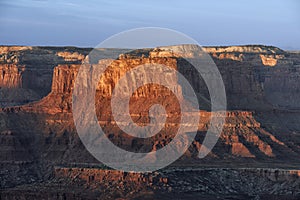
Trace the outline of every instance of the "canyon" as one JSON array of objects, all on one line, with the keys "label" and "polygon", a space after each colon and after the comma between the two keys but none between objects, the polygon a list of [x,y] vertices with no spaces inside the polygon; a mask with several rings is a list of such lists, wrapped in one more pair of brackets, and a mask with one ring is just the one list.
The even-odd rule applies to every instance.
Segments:
[{"label": "canyon", "polygon": [[[177,45],[179,46],[161,47],[131,51],[120,49],[96,49],[102,61],[114,59],[98,82],[95,98],[95,107],[99,124],[111,142],[126,150],[134,152],[149,152],[158,150],[170,143],[178,129],[180,121],[180,102],[170,90],[155,84],[151,84],[140,87],[130,98],[130,112],[132,120],[140,126],[150,123],[148,111],[151,105],[158,103],[164,107],[168,116],[164,128],[156,135],[150,138],[135,138],[123,132],[116,124],[113,117],[110,103],[115,85],[126,72],[142,64],[163,64],[182,73],[193,87],[198,98],[199,107],[197,113],[200,117],[197,134],[191,145],[182,157],[165,169],[150,173],[128,173],[110,169],[95,159],[86,149],[77,134],[72,115],[72,94],[79,69],[86,60],[92,49],[72,47],[46,47],[0,46],[0,166],[0,199],[24,198],[65,199],[92,199],[99,198],[114,199],[118,198],[133,199],[142,199],[143,195],[150,199],[159,199],[178,198],[187,199],[193,196],[200,198],[219,198],[226,197],[234,199],[247,198],[275,199],[284,198],[296,199],[300,197],[300,174],[299,170],[300,158],[300,83],[300,53],[285,51],[273,46],[253,45],[222,47],[202,47],[209,54],[219,69],[224,82],[227,99],[227,110],[224,126],[217,144],[207,156],[201,159],[197,156],[200,149],[212,116],[209,93],[204,81],[200,79],[193,66],[182,58],[187,57],[193,59],[194,55],[188,53],[193,49],[193,45]],[[183,91],[175,79],[171,79],[176,94],[181,95]],[[172,49],[181,49],[182,55],[173,54]],[[168,72],[156,75],[162,76]]]}]

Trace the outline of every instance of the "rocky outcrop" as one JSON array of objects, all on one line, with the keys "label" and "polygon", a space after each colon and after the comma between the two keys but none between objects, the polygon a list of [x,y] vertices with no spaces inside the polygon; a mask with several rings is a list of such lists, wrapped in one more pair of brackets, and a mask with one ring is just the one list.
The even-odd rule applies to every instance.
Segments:
[{"label": "rocky outcrop", "polygon": [[66,51],[62,52],[57,52],[56,55],[63,58],[66,62],[76,62],[80,61],[83,62],[86,56],[86,55],[76,52],[73,52]]},{"label": "rocky outcrop", "polygon": [[[153,59],[145,58],[140,59],[123,59],[117,60],[112,62],[108,68],[100,78],[99,76],[99,81],[97,89],[99,95],[103,97],[111,97],[115,85],[118,83],[119,79],[125,75],[125,73],[129,71],[137,66],[147,64],[157,63],[158,64],[163,64],[175,69],[177,68],[176,64],[176,60],[171,58],[157,58]],[[59,65],[54,68],[52,87],[51,92],[61,94],[71,94],[74,84],[80,65]],[[134,95],[134,97],[148,97],[154,94],[157,94],[161,91],[153,91],[146,87],[144,87],[143,90],[138,90]],[[174,88],[176,85],[178,80],[174,80]]]},{"label": "rocky outcrop", "polygon": [[27,74],[25,65],[11,64],[0,64],[0,72],[1,76],[0,81],[0,93],[1,97],[0,102],[0,107],[5,107],[15,105],[25,104],[29,102],[35,101],[40,99],[42,97],[37,92],[29,88],[26,88],[28,84],[26,83],[28,83],[24,77],[24,73],[25,75]]},{"label": "rocky outcrop", "polygon": [[28,50],[32,50],[33,48],[34,47],[26,46],[0,46],[0,53],[3,54],[7,54],[13,52]]},{"label": "rocky outcrop", "polygon": [[[51,90],[53,71],[54,67],[61,63],[76,64],[81,63],[83,58],[87,55],[89,49],[82,49],[67,47],[60,47],[56,48],[50,47],[35,47],[13,46],[1,46],[0,49],[0,94],[5,98],[1,98],[0,106],[2,107],[20,105],[39,100],[48,94]],[[8,93],[7,88],[12,88]]]},{"label": "rocky outcrop", "polygon": [[230,53],[236,52],[245,53],[263,53],[280,54],[284,53],[284,51],[278,48],[273,46],[255,45],[245,45],[241,46],[228,46],[210,47],[204,47],[205,51],[209,53],[225,53],[223,52]]},{"label": "rocky outcrop", "polygon": [[0,65],[0,72],[1,76],[0,83],[0,87],[7,88],[21,88],[22,86],[22,80],[21,78],[22,74],[25,70],[25,66],[19,66],[12,64],[4,64]]},{"label": "rocky outcrop", "polygon": [[80,179],[91,185],[94,184],[98,184],[104,182],[108,180],[112,183],[113,182],[129,182],[136,185],[137,188],[138,185],[149,186],[155,185],[158,187],[168,183],[168,179],[162,175],[158,173],[145,173],[125,172],[121,171],[104,169],[94,168],[73,168],[55,167],[54,172],[54,176],[57,178],[61,178],[72,177],[72,179]]},{"label": "rocky outcrop", "polygon": [[277,63],[277,59],[281,58],[283,57],[272,55],[266,56],[268,55],[262,55],[261,53],[260,57],[262,61],[263,65],[267,66],[271,66],[272,67],[276,65]]}]

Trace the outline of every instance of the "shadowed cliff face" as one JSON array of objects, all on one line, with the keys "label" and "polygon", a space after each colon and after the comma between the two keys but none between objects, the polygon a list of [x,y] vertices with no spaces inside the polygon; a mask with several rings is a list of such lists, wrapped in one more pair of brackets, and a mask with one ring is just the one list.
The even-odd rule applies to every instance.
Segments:
[{"label": "shadowed cliff face", "polygon": [[[55,67],[61,64],[81,64],[86,55],[92,50],[87,48],[63,47],[33,47],[11,46],[10,47],[4,46],[0,46],[0,93],[1,95],[0,106],[3,107],[18,105],[22,105],[30,102],[39,100],[51,92],[53,73]],[[105,55],[112,55],[111,51],[116,51],[115,55],[120,50],[108,49],[99,49],[99,51],[104,58],[108,57]],[[13,93],[7,91],[8,87]]]},{"label": "shadowed cliff face", "polygon": [[73,55],[72,52],[72,48],[70,48],[68,53],[77,58],[72,60],[68,59],[67,55],[63,54],[64,50],[69,48],[56,48],[32,47],[10,47],[0,46],[0,72],[1,76],[0,81],[0,92],[3,98],[1,98],[0,105],[2,107],[26,104],[26,103],[39,100],[51,91],[52,77],[54,67],[61,63],[81,63],[82,54],[87,54],[87,49],[77,49]]},{"label": "shadowed cliff face", "polygon": [[[275,47],[255,46],[231,47],[211,47],[203,48],[211,55],[219,69],[224,81],[228,103],[228,111],[226,115],[226,122],[217,144],[209,155],[203,159],[198,159],[197,156],[208,127],[212,113],[210,111],[209,93],[203,80],[199,78],[194,69],[188,62],[166,49],[183,48],[183,52],[189,52],[190,45],[185,46],[163,47],[122,55],[110,64],[103,76],[99,78],[95,99],[95,106],[99,123],[109,139],[116,145],[124,149],[135,152],[146,152],[158,150],[166,145],[171,141],[178,129],[181,113],[178,100],[172,92],[166,88],[153,84],[146,85],[138,89],[132,96],[130,100],[130,113],[134,122],[140,125],[149,124],[149,117],[148,112],[151,105],[158,103],[165,107],[168,116],[165,127],[155,136],[145,139],[135,138],[123,132],[116,124],[112,115],[110,103],[113,89],[120,78],[127,72],[139,65],[149,63],[160,63],[177,70],[187,78],[196,91],[201,111],[194,112],[200,116],[197,136],[188,150],[173,166],[233,166],[237,165],[264,166],[294,167],[300,163],[300,127],[298,123],[300,119],[299,106],[300,54],[285,52]],[[68,47],[0,47],[0,104],[2,108],[0,114],[1,169],[0,173],[9,175],[1,177],[1,187],[8,187],[25,183],[29,183],[51,176],[53,166],[97,166],[101,164],[89,154],[79,139],[74,124],[72,114],[72,93],[79,68],[91,49],[84,49]],[[116,54],[122,50],[110,49],[101,49],[104,59],[112,59],[107,56],[112,50]],[[181,88],[176,79],[170,80],[178,94],[182,94]],[[17,176],[20,180],[11,182]],[[192,59],[194,55],[184,55]]]}]

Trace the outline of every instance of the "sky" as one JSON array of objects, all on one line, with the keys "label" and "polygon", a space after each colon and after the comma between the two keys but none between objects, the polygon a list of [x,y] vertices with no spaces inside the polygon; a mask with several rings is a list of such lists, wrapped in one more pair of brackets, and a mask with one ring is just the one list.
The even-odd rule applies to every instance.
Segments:
[{"label": "sky", "polygon": [[160,27],[172,29],[183,33],[193,38],[202,46],[215,45],[233,45],[256,44],[272,45],[289,50],[300,49],[300,0],[253,0],[249,1],[235,0],[209,0],[205,1],[197,0],[167,0],[138,0],[88,0],[84,1],[56,0],[0,0],[0,45],[62,46],[93,47],[112,35],[129,29],[145,27]]}]

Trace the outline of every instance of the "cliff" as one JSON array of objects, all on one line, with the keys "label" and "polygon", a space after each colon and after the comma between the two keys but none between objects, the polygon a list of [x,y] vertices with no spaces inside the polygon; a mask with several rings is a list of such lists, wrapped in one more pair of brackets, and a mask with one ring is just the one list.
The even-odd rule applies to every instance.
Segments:
[{"label": "cliff", "polygon": [[[68,132],[74,132],[74,126],[71,118],[65,116],[71,116],[71,97],[74,84],[79,68],[89,49],[80,49],[63,47],[59,48],[33,47],[29,48],[21,47],[14,47],[6,48],[2,47],[1,52],[8,58],[3,63],[12,61],[7,57],[15,57],[20,64],[3,64],[3,74],[1,82],[5,88],[20,88],[24,91],[32,91],[36,93],[25,93],[27,98],[25,104],[31,100],[36,102],[19,107],[11,108],[4,108],[4,117],[9,112],[20,112],[33,113],[40,122],[39,115],[46,119],[47,124],[36,129],[48,130],[41,135],[47,135],[51,132],[57,132],[56,128],[52,130],[59,122],[59,127]],[[223,78],[229,103],[229,109],[250,109],[258,113],[272,113],[274,109],[294,109],[298,106],[297,101],[284,98],[273,98],[277,93],[291,97],[297,96],[297,92],[298,68],[293,63],[299,62],[297,53],[292,58],[285,52],[275,47],[253,46],[239,47],[207,47],[203,49],[213,55],[217,53],[239,53],[244,60],[238,61],[230,57],[214,58]],[[298,151],[292,144],[292,150],[284,144],[284,137],[276,133],[277,129],[272,130],[267,126],[265,131],[258,118],[250,112],[233,111],[228,113],[225,126],[221,136],[221,153],[212,153],[216,156],[225,157],[225,155],[254,158],[259,157],[281,157],[280,151],[276,152],[278,148],[296,155]],[[164,53],[166,48],[182,48],[180,52],[189,52],[193,46],[185,45],[186,46],[162,47],[146,50],[150,52],[142,57],[134,53],[130,55],[122,55],[110,65],[98,83],[96,95],[96,109],[100,123],[111,129],[115,129],[114,124],[110,122],[112,115],[110,108],[110,101],[112,90],[120,78],[128,71],[139,65],[149,63],[159,63],[168,65],[184,74],[191,83],[199,96],[209,99],[207,88],[203,87],[204,81],[198,79],[191,65],[169,51]],[[168,122],[170,128],[165,130],[164,135],[171,131],[175,131],[178,123],[178,103],[167,89],[154,85],[148,85],[137,90],[132,97],[131,103],[135,106],[131,109],[133,120],[141,125],[148,122],[147,110],[151,103],[159,102],[166,108],[169,115]],[[256,59],[263,55],[268,56],[274,54],[279,60],[275,67],[264,66],[263,62]],[[202,111],[199,114],[202,120],[199,125],[199,131],[206,131],[209,121],[210,113]],[[35,75],[26,75],[26,70],[37,71],[35,73],[45,75],[37,78],[44,79],[37,84],[32,84],[36,87],[29,87],[29,82],[36,79],[28,78]],[[164,140],[155,144],[151,141],[147,141],[144,149],[151,150],[168,143],[171,137],[167,136]],[[200,99],[200,109],[209,110],[210,105]],[[126,138],[129,140],[123,142],[126,148],[131,148],[132,138]],[[287,81],[275,81],[281,79],[287,72],[291,78]],[[181,94],[181,89],[173,79],[174,90]],[[45,69],[53,71],[52,81],[49,81],[50,74],[43,73]],[[50,91],[45,98],[37,88],[43,86],[43,92]],[[193,145],[197,150],[190,151],[198,151],[201,146],[199,140]],[[3,131],[15,128],[8,126],[2,127]],[[118,138],[125,135],[120,134],[113,139],[118,144]],[[47,80],[52,84],[49,88],[45,87]],[[142,141],[134,141],[138,147]],[[27,126],[25,125],[20,128],[20,132]],[[18,99],[11,95],[10,99]],[[148,105],[144,103],[152,99]],[[11,103],[7,100],[3,105]],[[165,96],[156,96],[163,93]],[[196,55],[183,55],[192,57]],[[116,128],[116,133],[121,131]],[[271,134],[268,130],[275,131]],[[15,104],[25,103],[21,101]],[[28,128],[32,124],[28,123]],[[276,146],[275,150],[271,147]],[[102,53],[106,51],[102,49]]]},{"label": "cliff", "polygon": [[[217,144],[209,155],[203,159],[198,159],[197,156],[208,127],[211,116],[215,114],[210,112],[209,94],[203,80],[198,78],[194,68],[185,60],[165,49],[181,48],[183,55],[193,59],[193,55],[187,54],[192,46],[185,45],[170,47],[161,47],[128,54],[122,54],[110,64],[103,76],[99,78],[95,99],[96,111],[99,123],[111,141],[122,148],[133,152],[145,152],[154,151],[163,147],[170,142],[178,129],[181,113],[179,107],[180,102],[169,89],[153,84],[141,87],[132,96],[130,102],[130,113],[133,121],[142,126],[149,123],[148,110],[152,104],[159,103],[165,107],[167,114],[167,122],[163,130],[153,137],[145,139],[134,138],[124,133],[117,127],[111,112],[110,102],[113,88],[123,75],[137,66],[143,64],[159,63],[167,65],[177,70],[188,79],[198,95],[200,110],[194,113],[200,116],[197,136],[188,150],[173,166],[230,166],[234,165],[243,166],[266,166],[293,167],[298,166],[300,159],[299,135],[300,131],[299,120],[299,104],[300,54],[285,52],[275,47],[257,46],[222,47],[205,47],[204,50],[210,53],[221,73],[225,86],[228,103],[228,110],[224,127]],[[82,144],[78,136],[74,125],[72,113],[72,93],[79,68],[91,49],[83,49],[72,47],[0,47],[0,91],[1,97],[0,130],[1,174],[8,174],[0,179],[1,187],[10,187],[26,183],[34,183],[38,180],[44,179],[48,180],[53,174],[52,167],[57,166],[67,166],[84,164],[85,168],[102,165],[89,154]],[[118,55],[123,50],[109,49],[99,49],[103,59],[109,61],[111,53]],[[182,89],[177,83],[177,77],[169,80],[177,94],[182,95]],[[73,177],[73,170],[64,169],[55,173]],[[95,173],[84,168],[79,176],[86,181],[91,179],[84,173]],[[154,74],[159,77],[166,74],[162,73]],[[117,176],[125,177],[124,173]],[[13,181],[17,176],[19,181]],[[229,171],[231,175],[236,173]],[[125,178],[121,181],[129,181]]]},{"label": "cliff", "polygon": [[[121,56],[109,66],[104,75],[99,79],[96,96],[96,108],[100,124],[107,130],[114,130],[112,141],[126,149],[134,149],[138,151],[144,151],[155,150],[167,144],[173,138],[171,132],[176,132],[180,118],[175,113],[180,113],[177,101],[170,91],[155,85],[145,86],[136,91],[132,97],[131,104],[133,105],[131,112],[133,120],[141,126],[149,121],[147,112],[152,103],[159,102],[166,108],[168,113],[167,128],[162,131],[157,143],[151,140],[136,140],[123,134],[110,119],[113,119],[110,107],[110,100],[114,86],[125,73],[136,66],[147,63],[157,63],[166,64],[178,70],[190,80],[197,80],[192,66],[185,61],[173,55],[164,54],[163,46],[156,49],[150,50],[149,56],[140,57],[131,55]],[[19,112],[34,113],[28,119],[35,117],[37,125],[23,124],[20,128],[19,132],[32,126],[36,126],[37,132],[41,132],[43,143],[49,143],[50,147],[44,149],[46,156],[53,154],[50,146],[56,143],[64,149],[70,148],[69,143],[60,142],[72,136],[73,140],[79,143],[72,120],[71,109],[72,111],[71,97],[74,84],[80,64],[83,60],[83,51],[66,53],[66,49],[51,50],[56,54],[45,55],[55,57],[59,55],[63,57],[62,63],[52,68],[53,75],[49,94],[38,102],[15,108],[4,108],[4,112]],[[285,145],[286,139],[277,133],[278,127],[270,133],[267,125],[266,130],[261,125],[256,116],[251,112],[229,111],[227,115],[225,126],[218,143],[211,155],[222,159],[239,157],[263,159],[270,158],[284,158],[283,152],[289,152],[291,157],[295,156],[298,152],[296,144]],[[265,88],[258,77],[263,75],[257,69],[265,66],[261,63],[255,63],[251,58],[263,53],[279,53],[283,56],[283,51],[276,49],[261,49],[262,47],[241,48],[223,49],[208,48],[205,50],[211,53],[228,52],[237,52],[249,55],[248,61],[233,61],[227,58],[215,60],[220,70],[224,80],[229,100],[229,108],[234,107],[248,109],[252,108],[257,112],[262,112],[272,113],[277,107],[266,101]],[[200,148],[203,137],[200,133],[187,154],[187,157],[195,157]],[[205,132],[208,126],[210,113],[202,111],[198,114],[202,117],[199,126],[199,132]],[[200,87],[204,85],[203,80],[190,82],[201,96],[208,96],[207,88]],[[209,109],[209,105],[200,100],[200,108]],[[183,48],[182,52],[188,52],[191,47],[187,45],[188,46],[170,48]],[[175,91],[182,92],[174,79]],[[4,131],[14,128],[7,123],[7,127],[2,127]],[[60,163],[62,158],[58,157],[55,162]],[[270,71],[280,66],[273,67],[267,67]],[[12,119],[15,120],[19,117],[17,113]],[[25,60],[26,55],[19,57]],[[289,65],[283,67],[290,69]],[[33,62],[38,57],[33,57]],[[155,96],[159,94],[165,94],[161,96]],[[22,88],[23,84],[17,86]],[[72,62],[70,65],[65,62]],[[270,88],[273,84],[269,84]]]},{"label": "cliff", "polygon": [[[205,47],[202,48],[212,56],[220,71],[225,85],[229,109],[241,109],[256,110],[276,108],[277,109],[299,109],[299,97],[298,92],[300,88],[297,82],[299,78],[299,67],[300,55],[296,53],[288,53],[275,47],[261,46],[235,46],[231,47]],[[62,66],[73,65],[80,65],[90,50],[70,47],[1,47],[0,63],[1,67],[0,86],[4,92],[7,87],[20,88],[28,94],[19,102],[14,100],[14,96],[2,103],[5,106],[21,105],[33,101],[40,99],[50,93],[52,85],[52,81],[56,81],[56,87],[62,80],[56,80],[57,74],[53,77],[53,71],[57,67],[60,71],[65,70]],[[178,70],[190,80],[199,80],[191,84],[198,90],[200,96],[208,97],[208,91],[203,85],[203,80],[196,78],[196,74],[188,63],[177,57],[180,55],[174,55],[165,49],[179,48],[183,52],[190,52],[192,46],[186,45],[182,47],[161,47],[153,49],[149,49],[142,53],[137,53],[137,57],[144,53],[144,59],[164,58],[173,58],[178,65]],[[103,58],[107,58],[111,55],[116,55],[123,50],[108,49],[110,50],[100,49],[99,51]],[[191,58],[196,55],[181,55]],[[207,106],[203,105],[202,109],[210,109]],[[20,92],[16,92],[16,97],[20,96]],[[70,85],[70,80],[65,82]]]}]

